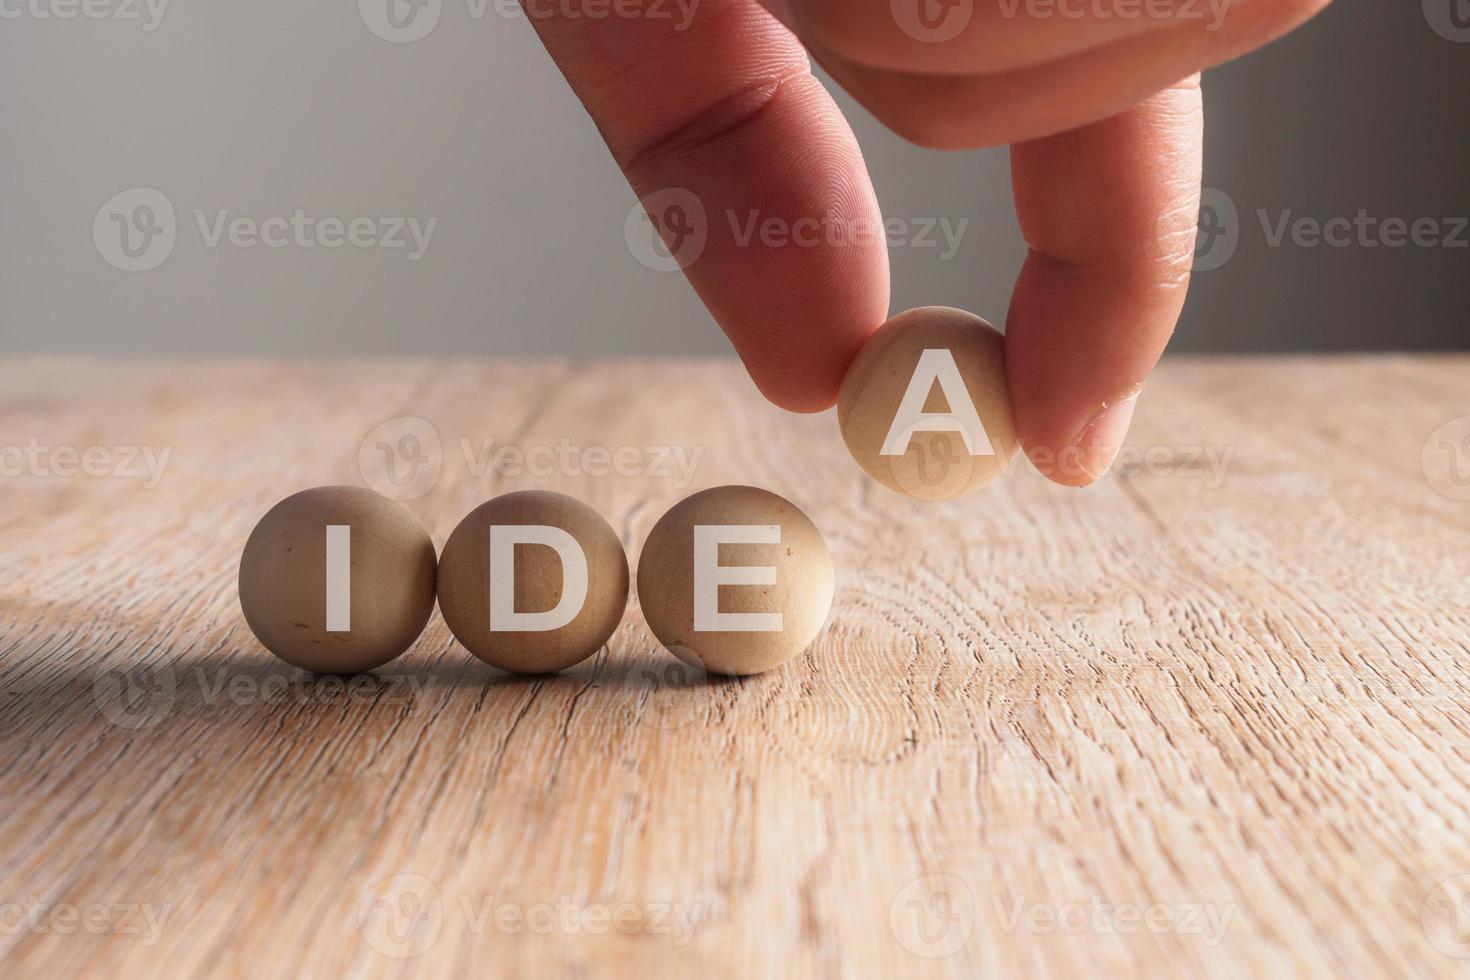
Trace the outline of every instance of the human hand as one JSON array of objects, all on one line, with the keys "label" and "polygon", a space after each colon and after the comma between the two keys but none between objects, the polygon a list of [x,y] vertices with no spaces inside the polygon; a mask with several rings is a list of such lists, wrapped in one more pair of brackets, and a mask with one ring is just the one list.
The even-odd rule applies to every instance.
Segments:
[{"label": "human hand", "polygon": [[593,118],[636,192],[645,200],[673,188],[693,194],[707,215],[698,257],[683,270],[769,400],[793,411],[819,411],[833,404],[844,372],[863,342],[889,315],[887,248],[880,233],[802,247],[741,233],[754,221],[774,219],[790,230],[815,219],[853,229],[881,229],[880,212],[854,133],[810,68],[807,53],[892,130],[923,146],[955,149],[1010,144],[1016,212],[1029,249],[1006,319],[1007,368],[1018,434],[1037,467],[1062,484],[1085,486],[1106,472],[1128,428],[1136,396],[1178,322],[1194,256],[1204,135],[1198,72],[1263,45],[1308,20],[1331,0],[759,0],[663,0],[522,0],[541,38]]}]

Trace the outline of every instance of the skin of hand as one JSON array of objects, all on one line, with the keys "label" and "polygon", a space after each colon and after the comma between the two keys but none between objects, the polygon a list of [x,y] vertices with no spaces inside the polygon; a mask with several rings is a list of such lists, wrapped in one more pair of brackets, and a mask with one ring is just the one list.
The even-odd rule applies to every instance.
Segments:
[{"label": "skin of hand", "polygon": [[741,233],[740,226],[774,217],[788,228],[815,218],[839,227],[881,229],[880,210],[854,133],[811,68],[812,58],[886,126],[921,146],[950,149],[1011,145],[1014,204],[1029,249],[1006,319],[1007,364],[1018,433],[1034,466],[1061,484],[1084,487],[1106,472],[1121,445],[1139,392],[1174,330],[1186,295],[1194,253],[1201,182],[1203,127],[1199,72],[1273,41],[1318,13],[1331,0],[686,0],[679,17],[671,0],[611,0],[612,15],[588,16],[581,5],[607,7],[610,0],[522,0],[526,12],[641,200],[674,187],[697,198],[706,215],[707,240],[685,273],[768,399],[790,411],[817,412],[833,405],[844,372],[863,342],[889,315],[887,246],[879,232],[806,248]]}]

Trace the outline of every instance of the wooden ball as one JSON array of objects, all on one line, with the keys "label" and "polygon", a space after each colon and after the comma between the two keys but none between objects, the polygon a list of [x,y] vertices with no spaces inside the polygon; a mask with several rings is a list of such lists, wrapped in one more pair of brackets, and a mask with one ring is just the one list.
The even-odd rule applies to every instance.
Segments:
[{"label": "wooden ball", "polygon": [[247,540],[239,569],[239,599],[247,624],[263,645],[283,661],[313,672],[342,674],[367,671],[391,661],[409,648],[425,627],[434,605],[436,564],[433,541],[416,516],[403,505],[362,487],[335,486],[304,490],[278,503],[259,521]]},{"label": "wooden ball", "polygon": [[834,570],[830,552],[818,529],[798,507],[774,493],[747,486],[726,486],[700,492],[673,506],[651,530],[638,561],[638,596],[652,634],[680,659],[713,674],[750,675],[775,668],[803,652],[818,635],[829,613],[834,593]]},{"label": "wooden ball", "polygon": [[991,483],[1005,471],[1018,445],[1005,370],[1004,337],[985,320],[963,311],[938,306],[907,311],[886,322],[866,343],[846,373],[839,393],[838,416],[843,438],[856,462],[869,474],[892,490],[920,500],[947,500],[971,494]]},{"label": "wooden ball", "polygon": [[506,493],[481,505],[464,518],[449,537],[441,557],[438,590],[440,609],[454,636],[476,657],[503,670],[524,673],[548,673],[570,667],[593,655],[612,636],[626,608],[630,573],[622,543],[613,529],[593,508],[571,497],[548,491]]}]

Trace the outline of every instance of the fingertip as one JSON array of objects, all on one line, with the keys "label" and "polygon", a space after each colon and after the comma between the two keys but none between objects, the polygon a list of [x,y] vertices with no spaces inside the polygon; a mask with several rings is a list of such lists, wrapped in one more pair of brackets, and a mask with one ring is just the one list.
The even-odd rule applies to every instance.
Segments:
[{"label": "fingertip", "polygon": [[1074,488],[1084,488],[1104,478],[1111,470],[1126,440],[1136,408],[1138,396],[1136,392],[1100,406],[1078,430],[1069,432],[1064,430],[1025,432],[1021,434],[1027,457],[1036,471],[1058,485]]},{"label": "fingertip", "polygon": [[820,385],[811,385],[799,386],[784,382],[762,382],[752,373],[752,378],[764,397],[776,407],[797,414],[815,414],[823,412],[835,405],[837,398],[837,388]]},{"label": "fingertip", "polygon": [[767,400],[786,411],[802,414],[820,413],[834,406],[846,371],[867,339],[883,323],[881,314],[863,318],[857,316],[845,323],[813,324],[785,331],[785,342],[765,339],[749,330],[726,328],[726,334],[737,339],[737,350],[752,381]]}]

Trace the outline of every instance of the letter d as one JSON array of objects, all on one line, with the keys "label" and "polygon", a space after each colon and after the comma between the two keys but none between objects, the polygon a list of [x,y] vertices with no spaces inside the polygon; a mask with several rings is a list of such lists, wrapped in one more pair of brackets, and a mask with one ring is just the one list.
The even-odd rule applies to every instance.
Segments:
[{"label": "letter d", "polygon": [[[521,525],[499,526],[490,527],[490,632],[544,632],[564,627],[577,617],[585,603],[588,590],[588,568],[585,554],[575,538],[563,529],[544,525]],[[515,610],[515,546],[523,544],[551,547],[557,554],[563,569],[561,598],[553,609],[540,612],[519,612]]]}]

